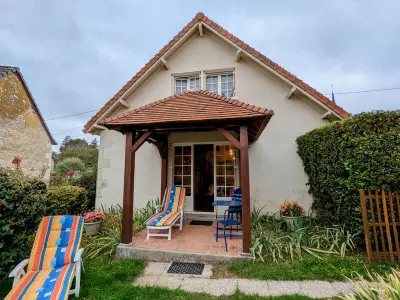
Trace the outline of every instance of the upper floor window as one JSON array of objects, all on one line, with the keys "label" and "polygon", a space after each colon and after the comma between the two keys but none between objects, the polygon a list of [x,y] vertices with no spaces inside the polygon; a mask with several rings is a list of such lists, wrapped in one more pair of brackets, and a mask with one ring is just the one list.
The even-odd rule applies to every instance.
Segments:
[{"label": "upper floor window", "polygon": [[196,76],[192,77],[177,77],[175,80],[175,94],[183,92],[187,90],[194,89],[200,89],[200,78],[199,76]]},{"label": "upper floor window", "polygon": [[204,89],[217,94],[228,97],[235,97],[234,80],[234,76],[233,72],[229,72],[225,71],[221,72],[213,72],[203,71],[199,73],[185,74],[179,75],[174,77],[174,94],[185,92],[184,91],[196,89]]},{"label": "upper floor window", "polygon": [[234,75],[231,73],[227,73],[225,74],[210,74],[206,76],[206,90],[210,91],[214,93],[219,94],[226,97],[234,97]]}]

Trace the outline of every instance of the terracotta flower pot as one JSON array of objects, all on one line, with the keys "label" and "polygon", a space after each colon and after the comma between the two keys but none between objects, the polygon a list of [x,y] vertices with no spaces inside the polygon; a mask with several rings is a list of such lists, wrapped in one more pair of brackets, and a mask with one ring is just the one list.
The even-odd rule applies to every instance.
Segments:
[{"label": "terracotta flower pot", "polygon": [[98,234],[101,228],[102,221],[98,221],[100,222],[88,223],[84,223],[84,228],[87,235],[89,235],[89,236]]},{"label": "terracotta flower pot", "polygon": [[290,231],[295,231],[295,229],[298,229],[302,227],[303,221],[303,216],[293,217],[289,216],[285,216],[281,215],[282,219],[284,220],[288,227]]}]

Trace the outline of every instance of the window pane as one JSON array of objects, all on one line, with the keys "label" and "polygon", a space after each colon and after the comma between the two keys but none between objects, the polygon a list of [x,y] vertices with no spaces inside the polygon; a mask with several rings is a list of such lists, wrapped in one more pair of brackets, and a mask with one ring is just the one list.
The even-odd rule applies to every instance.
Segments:
[{"label": "window pane", "polygon": [[221,166],[225,165],[225,161],[224,156],[216,156],[216,164],[219,165],[223,165]]},{"label": "window pane", "polygon": [[176,166],[182,165],[182,156],[175,156],[174,159],[174,165],[178,165]]},{"label": "window pane", "polygon": [[191,156],[183,156],[183,165],[191,165]]},{"label": "window pane", "polygon": [[190,187],[191,183],[191,176],[183,176],[183,185],[189,185]]},{"label": "window pane", "polygon": [[217,186],[225,186],[225,176],[217,176],[216,182],[217,184]]},{"label": "window pane", "polygon": [[217,197],[225,197],[225,188],[223,187],[217,187]]},{"label": "window pane", "polygon": [[187,90],[187,79],[176,79],[175,82],[175,91],[176,93],[180,93]]},{"label": "window pane", "polygon": [[184,166],[183,169],[183,175],[191,175],[191,167],[189,166]]},{"label": "window pane", "polygon": [[227,187],[226,190],[227,195],[225,196],[229,197],[232,197],[232,195],[235,189],[234,187]]},{"label": "window pane", "polygon": [[175,166],[174,169],[174,174],[175,176],[180,175],[182,175],[182,166]]},{"label": "window pane", "polygon": [[191,187],[189,186],[185,186],[186,192],[185,196],[186,195],[187,196],[191,196]]},{"label": "window pane", "polygon": [[174,176],[174,185],[178,185],[178,186],[182,185],[182,176]]},{"label": "window pane", "polygon": [[233,74],[228,74],[230,75],[221,75],[221,93],[223,96],[232,97],[234,96],[233,79]]},{"label": "window pane", "polygon": [[226,186],[231,187],[235,186],[234,185],[234,176],[226,176]]},{"label": "window pane", "polygon": [[206,81],[206,89],[214,93],[218,93],[218,76],[207,76]]},{"label": "window pane", "polygon": [[216,169],[216,173],[217,177],[219,175],[225,175],[225,167],[223,166],[217,166]]},{"label": "window pane", "polygon": [[200,87],[200,78],[196,77],[198,78],[190,78],[190,89],[199,89]]},{"label": "window pane", "polygon": [[173,154],[178,155],[182,155],[182,147],[180,146],[176,146],[175,149],[175,153]]},{"label": "window pane", "polygon": [[234,175],[235,173],[235,171],[234,166],[227,166],[226,169],[226,175]]},{"label": "window pane", "polygon": [[191,146],[184,146],[183,149],[183,155],[191,155]]}]

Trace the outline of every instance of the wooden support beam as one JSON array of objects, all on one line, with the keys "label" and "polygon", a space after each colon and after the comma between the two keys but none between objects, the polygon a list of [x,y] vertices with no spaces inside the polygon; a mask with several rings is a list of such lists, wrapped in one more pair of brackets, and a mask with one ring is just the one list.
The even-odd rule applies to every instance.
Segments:
[{"label": "wooden support beam", "polygon": [[169,70],[170,68],[169,64],[168,63],[165,58],[161,57],[160,61],[163,63],[165,68]]},{"label": "wooden support beam", "polygon": [[250,193],[249,170],[249,166],[248,143],[248,130],[246,125],[242,125],[244,126],[240,126],[240,175],[242,194],[242,217],[243,239],[243,253],[250,253],[251,241],[251,223],[250,200]]},{"label": "wooden support beam", "polygon": [[326,119],[333,114],[332,113],[331,111],[328,111],[322,115],[321,118],[322,119]]},{"label": "wooden support beam", "polygon": [[133,211],[134,181],[135,157],[135,153],[132,149],[133,139],[133,132],[126,132],[125,158],[124,184],[123,197],[123,202],[122,225],[122,232],[121,243],[128,244],[132,242]]},{"label": "wooden support beam", "polygon": [[128,108],[132,107],[125,101],[124,101],[121,97],[118,101],[124,106],[127,108]]},{"label": "wooden support beam", "polygon": [[240,49],[238,49],[235,54],[235,62],[238,62],[241,58],[243,51]]},{"label": "wooden support beam", "polygon": [[136,152],[150,136],[152,133],[152,131],[147,131],[144,133],[136,140],[131,149],[132,152]]},{"label": "wooden support beam", "polygon": [[95,123],[94,128],[95,128],[103,130],[106,130],[107,128],[103,126],[96,124]]},{"label": "wooden support beam", "polygon": [[218,127],[217,130],[227,138],[235,147],[239,149],[241,148],[240,143],[237,139],[224,128],[220,127]]},{"label": "wooden support beam", "polygon": [[296,87],[292,87],[288,92],[285,97],[286,98],[288,99],[293,95],[297,88]]},{"label": "wooden support beam", "polygon": [[199,33],[202,38],[203,36],[204,33],[203,32],[203,26],[201,22],[199,22]]}]

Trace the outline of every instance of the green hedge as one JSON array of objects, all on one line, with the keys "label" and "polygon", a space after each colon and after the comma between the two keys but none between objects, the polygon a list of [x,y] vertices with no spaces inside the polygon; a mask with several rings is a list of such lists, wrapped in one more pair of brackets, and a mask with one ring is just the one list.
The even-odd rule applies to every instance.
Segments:
[{"label": "green hedge", "polygon": [[304,169],[309,179],[309,192],[314,198],[313,207],[321,221],[342,225],[347,229],[356,234],[358,243],[363,241],[359,194],[361,188],[368,190],[382,189],[396,191],[400,191],[400,110],[395,111],[379,111],[360,114],[339,122],[335,122],[307,133],[297,139],[298,153],[303,162]]},{"label": "green hedge", "polygon": [[58,186],[50,187],[47,194],[46,201],[46,215],[80,215],[86,211],[88,204],[87,193],[85,189],[77,186],[64,185],[62,186]]},{"label": "green hedge", "polygon": [[37,179],[27,180],[4,173],[0,173],[0,280],[7,275],[12,268],[22,260],[29,257],[34,237],[34,233],[44,213],[44,201],[47,189],[45,183]]}]

